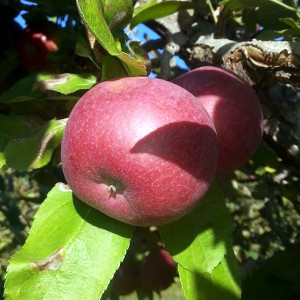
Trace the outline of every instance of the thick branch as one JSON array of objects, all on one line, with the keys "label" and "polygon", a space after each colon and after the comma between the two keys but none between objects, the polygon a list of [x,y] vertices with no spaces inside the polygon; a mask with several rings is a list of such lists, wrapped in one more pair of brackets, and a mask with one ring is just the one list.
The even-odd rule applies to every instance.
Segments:
[{"label": "thick branch", "polygon": [[226,39],[216,39],[211,35],[207,36],[200,36],[197,41],[193,44],[181,49],[182,54],[189,60],[191,68],[192,67],[208,64],[220,65],[225,68],[233,71],[252,85],[260,83],[264,79],[268,78],[269,80],[274,79],[280,82],[289,83],[295,86],[300,86],[300,43],[294,43],[283,41],[259,41],[255,40],[247,42],[238,43],[234,41]]},{"label": "thick branch", "polygon": [[160,25],[160,29],[165,28],[166,35],[169,43],[174,42],[180,47],[177,54],[181,56],[191,68],[209,64],[222,66],[234,72],[244,79],[252,85],[259,84],[268,78],[268,82],[273,80],[285,83],[289,83],[295,86],[300,86],[300,42],[274,41],[261,41],[255,40],[244,42],[237,42],[232,40],[214,37],[214,26],[209,22],[196,22],[191,13],[183,19],[188,21],[183,22],[181,15],[184,12],[180,12],[167,17],[155,20]]}]

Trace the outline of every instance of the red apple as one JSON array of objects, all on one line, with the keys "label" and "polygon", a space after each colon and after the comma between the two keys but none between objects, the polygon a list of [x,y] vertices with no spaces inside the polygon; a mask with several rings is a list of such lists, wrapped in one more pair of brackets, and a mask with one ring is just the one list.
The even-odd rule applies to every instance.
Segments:
[{"label": "red apple", "polygon": [[130,77],[100,83],[86,93],[75,106],[70,115],[62,142],[62,163],[64,174],[68,183],[76,195],[83,201],[106,214],[123,222],[140,226],[147,226],[163,224],[178,219],[190,210],[206,192],[215,175],[217,148],[216,133],[209,115],[192,94],[174,84],[163,80],[143,77]]},{"label": "red apple", "polygon": [[51,64],[49,63],[48,56],[48,52],[54,52],[58,51],[58,43],[53,32],[55,25],[45,24],[41,24],[40,26],[36,25],[24,29],[20,37],[19,44],[19,52],[22,62],[28,70],[33,71],[49,69],[51,68]]},{"label": "red apple", "polygon": [[168,288],[172,284],[177,273],[177,267],[175,262],[169,253],[169,252],[164,249],[155,249],[150,252],[149,255],[144,258],[141,268],[141,282],[143,286],[149,290],[155,291],[159,292]]},{"label": "red apple", "polygon": [[219,154],[216,175],[216,179],[222,179],[247,162],[254,153],[261,140],[263,132],[263,117],[259,101],[253,89],[243,80],[231,72],[212,66],[208,66],[195,69],[176,78],[173,82],[184,88],[196,96],[199,101],[207,111],[211,117],[215,126],[217,134]]},{"label": "red apple", "polygon": [[132,255],[127,255],[117,271],[114,276],[111,283],[111,288],[114,293],[118,295],[127,295],[133,292],[137,287],[139,283],[140,276],[139,275],[139,267],[138,263],[134,258]]}]

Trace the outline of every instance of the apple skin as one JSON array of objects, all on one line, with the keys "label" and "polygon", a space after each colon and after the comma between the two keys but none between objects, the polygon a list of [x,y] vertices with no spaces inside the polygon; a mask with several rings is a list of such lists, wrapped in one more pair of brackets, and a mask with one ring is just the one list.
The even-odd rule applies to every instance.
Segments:
[{"label": "apple skin", "polygon": [[58,42],[54,36],[55,25],[50,24],[45,24],[35,25],[24,29],[19,39],[19,43],[18,48],[21,60],[24,66],[30,71],[46,70],[51,69],[51,65],[47,58],[49,52],[55,52],[59,50]]},{"label": "apple skin", "polygon": [[207,111],[211,117],[215,126],[217,134],[219,154],[216,175],[216,180],[222,179],[226,177],[249,160],[257,148],[262,138],[263,132],[263,116],[259,101],[254,91],[245,81],[229,71],[213,66],[207,66],[195,69],[176,78],[172,82],[184,88],[193,94],[197,98]]},{"label": "apple skin", "polygon": [[147,226],[164,224],[180,218],[196,205],[207,190],[215,176],[217,153],[217,143],[215,130],[209,115],[192,94],[172,83],[158,79],[143,77],[129,77],[100,83],[87,92],[77,103],[71,113],[67,124],[62,143],[62,166],[66,180],[77,197],[91,206],[116,219],[132,225]]},{"label": "apple skin", "polygon": [[151,251],[144,259],[141,266],[141,285],[149,290],[159,292],[166,289],[174,282],[174,278],[177,273],[177,267],[175,262],[169,253],[169,252],[164,249],[160,248],[161,249],[156,249]]}]

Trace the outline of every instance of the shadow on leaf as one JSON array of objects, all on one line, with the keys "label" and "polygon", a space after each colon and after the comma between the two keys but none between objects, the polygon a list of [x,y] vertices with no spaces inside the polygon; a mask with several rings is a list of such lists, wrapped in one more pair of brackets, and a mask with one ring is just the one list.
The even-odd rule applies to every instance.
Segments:
[{"label": "shadow on leaf", "polygon": [[132,235],[133,230],[133,226],[120,222],[114,219],[109,217],[97,210],[86,204],[82,201],[77,198],[73,193],[72,198],[74,206],[77,212],[81,217],[83,219],[87,222],[94,226],[113,233],[126,238],[130,239]]}]

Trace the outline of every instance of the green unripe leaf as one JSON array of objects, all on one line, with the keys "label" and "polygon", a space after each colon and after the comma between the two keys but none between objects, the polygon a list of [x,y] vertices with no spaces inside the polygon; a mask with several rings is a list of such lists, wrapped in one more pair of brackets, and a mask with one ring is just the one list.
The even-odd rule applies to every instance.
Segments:
[{"label": "green unripe leaf", "polygon": [[200,299],[207,300],[213,300],[217,299],[228,300],[236,300],[240,299],[240,290],[239,273],[236,259],[232,251],[231,238],[231,224],[229,214],[225,205],[223,197],[217,186],[212,186],[205,196],[201,199],[199,204],[187,215],[175,222],[159,227],[159,231],[162,237],[164,244],[179,266],[179,272],[184,293],[188,300]]},{"label": "green unripe leaf", "polygon": [[50,192],[36,214],[31,230],[25,244],[19,252],[11,258],[7,273],[5,287],[5,296],[7,300],[51,300],[55,299],[66,300],[95,300],[100,298],[123,259],[129,246],[131,236],[134,227],[119,222],[106,216],[98,211],[88,206],[76,198],[68,187],[59,182]]},{"label": "green unripe leaf", "polygon": [[155,19],[167,16],[181,10],[192,9],[196,8],[197,7],[195,3],[188,1],[163,1],[158,3],[154,0],[146,3],[135,9],[133,18],[132,19],[130,27],[132,28],[141,23]]},{"label": "green unripe leaf", "polygon": [[50,162],[53,152],[61,143],[61,142],[67,119],[62,120],[52,120],[46,123],[41,127],[37,130],[34,130],[31,134],[24,137],[15,138],[10,140],[6,145],[4,154],[7,166],[20,170],[24,170],[40,168],[44,166]]}]

